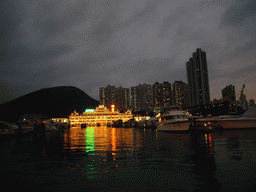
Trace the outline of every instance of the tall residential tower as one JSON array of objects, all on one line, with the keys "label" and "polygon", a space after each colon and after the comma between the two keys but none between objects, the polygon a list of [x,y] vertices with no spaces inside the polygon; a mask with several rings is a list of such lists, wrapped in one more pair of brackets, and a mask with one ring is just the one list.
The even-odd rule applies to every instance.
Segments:
[{"label": "tall residential tower", "polygon": [[146,83],[142,84],[144,85],[140,84],[137,86],[131,87],[131,107],[133,111],[139,111],[148,109],[151,105],[151,85],[149,84],[144,84]]},{"label": "tall residential tower", "polygon": [[187,107],[189,103],[188,99],[189,100],[187,88],[187,84],[185,82],[181,81],[175,81],[173,84],[173,105],[185,107]]},{"label": "tall residential tower", "polygon": [[105,106],[109,109],[110,109],[111,105],[114,104],[115,106],[116,102],[116,90],[115,86],[111,86],[109,85],[106,87],[101,87],[99,91],[99,95],[100,103]]},{"label": "tall residential tower", "polygon": [[235,90],[235,86],[234,86],[230,84],[230,85],[225,87],[222,91],[222,99],[225,101],[229,101],[231,105],[232,104],[235,104],[236,100]]},{"label": "tall residential tower", "polygon": [[199,48],[193,53],[193,57],[189,59],[186,63],[187,74],[187,78],[189,94],[190,98],[189,103],[190,106],[211,104],[210,103],[210,95],[209,86],[208,73],[207,64],[206,53]]},{"label": "tall residential tower", "polygon": [[130,99],[129,88],[125,88],[121,87],[121,86],[117,88],[115,86],[111,86],[109,85],[106,87],[102,87],[99,89],[99,93],[100,103],[105,106],[109,109],[111,109],[111,105],[115,105],[117,110],[121,111],[122,110],[128,110],[130,107]]}]

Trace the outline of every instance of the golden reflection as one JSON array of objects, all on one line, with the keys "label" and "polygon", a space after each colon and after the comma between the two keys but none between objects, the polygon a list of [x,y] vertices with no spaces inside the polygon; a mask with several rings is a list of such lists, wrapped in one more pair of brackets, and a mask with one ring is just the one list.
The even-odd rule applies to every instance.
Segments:
[{"label": "golden reflection", "polygon": [[78,127],[70,127],[70,129],[65,130],[64,135],[64,142],[65,144],[64,149],[79,150],[77,149],[84,150],[85,148],[85,139],[84,141],[85,134],[85,130],[80,127],[76,126]]},{"label": "golden reflection", "polygon": [[208,143],[208,137],[206,133],[205,135],[205,141],[207,145]]},{"label": "golden reflection", "polygon": [[125,150],[128,151],[134,150],[135,146],[139,147],[139,146],[143,145],[143,141],[142,137],[144,137],[143,132],[137,130],[133,128],[110,128],[106,126],[94,127],[88,127],[82,130],[80,126],[75,127],[70,127],[70,129],[65,130],[64,135],[64,142],[65,144],[64,149],[79,150],[83,150],[89,153],[104,156],[106,156],[106,153],[102,153],[102,151],[109,152],[110,151],[115,161],[116,152]]},{"label": "golden reflection", "polygon": [[[112,151],[116,151],[116,128],[111,128],[111,139]],[[113,161],[115,161],[116,160],[115,155],[116,157],[116,153],[112,152],[113,157]]]},{"label": "golden reflection", "polygon": [[98,145],[94,148],[98,151],[109,151],[109,147],[111,142],[110,131],[110,129],[106,126],[102,126],[98,127],[95,127],[95,143]]},{"label": "golden reflection", "polygon": [[[132,159],[134,155],[133,150],[139,150],[143,143],[144,131],[139,129],[129,128],[111,128],[106,126],[92,127],[87,127],[83,130],[80,126],[78,127],[71,127],[64,132],[64,149],[68,149],[70,151],[74,151],[78,150],[80,154],[80,150],[84,151],[85,164],[83,168],[83,171],[89,179],[94,179],[97,177],[95,175],[99,173],[104,174],[104,173],[113,172],[122,166],[117,160],[119,156],[123,157],[124,155],[128,156]],[[114,163],[113,167],[100,167],[97,165],[99,161],[106,163],[110,162]]]}]

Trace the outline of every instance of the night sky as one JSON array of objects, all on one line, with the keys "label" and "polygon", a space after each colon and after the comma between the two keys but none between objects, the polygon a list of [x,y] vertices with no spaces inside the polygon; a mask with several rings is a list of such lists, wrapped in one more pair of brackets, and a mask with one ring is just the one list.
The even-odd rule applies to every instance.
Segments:
[{"label": "night sky", "polygon": [[244,83],[247,100],[252,99],[256,100],[255,78],[256,64],[256,0],[227,1],[219,0],[133,0],[49,0],[2,0],[0,8],[1,61],[0,80],[0,103],[4,103],[23,95],[44,88],[59,86],[76,86],[95,99],[99,100],[99,88],[109,85],[128,88],[144,83],[148,84],[179,81],[187,82],[186,69],[186,63],[198,47],[207,53],[210,90],[210,100],[222,98],[221,89],[230,84],[235,85],[237,101]]}]

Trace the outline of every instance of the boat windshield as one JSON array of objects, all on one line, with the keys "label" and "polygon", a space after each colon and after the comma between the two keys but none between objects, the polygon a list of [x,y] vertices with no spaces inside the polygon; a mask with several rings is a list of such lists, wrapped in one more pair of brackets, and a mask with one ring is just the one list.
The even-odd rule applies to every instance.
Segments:
[{"label": "boat windshield", "polygon": [[173,115],[171,116],[167,116],[162,118],[163,121],[174,119],[186,118],[186,115]]}]

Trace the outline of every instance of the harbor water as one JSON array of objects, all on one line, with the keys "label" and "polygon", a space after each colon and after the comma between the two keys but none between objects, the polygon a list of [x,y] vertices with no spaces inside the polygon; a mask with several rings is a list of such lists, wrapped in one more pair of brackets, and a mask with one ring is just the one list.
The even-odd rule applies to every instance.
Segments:
[{"label": "harbor water", "polygon": [[233,191],[256,191],[256,130],[252,129],[242,130],[220,130],[212,132],[184,133],[173,133],[159,132],[155,129],[123,128],[102,127],[88,127],[83,129],[79,127],[72,127],[65,130],[54,131],[39,135],[30,134],[19,137],[0,137],[0,156],[1,186],[3,191],[15,189],[30,191],[155,191]]}]

